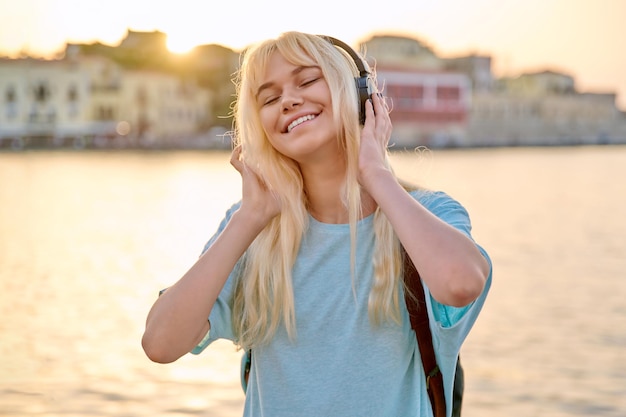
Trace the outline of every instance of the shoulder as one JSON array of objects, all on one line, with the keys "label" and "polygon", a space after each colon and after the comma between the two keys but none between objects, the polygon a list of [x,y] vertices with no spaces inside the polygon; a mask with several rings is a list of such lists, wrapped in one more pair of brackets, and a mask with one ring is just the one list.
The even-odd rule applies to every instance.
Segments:
[{"label": "shoulder", "polygon": [[207,242],[203,248],[202,253],[204,253],[224,229],[232,217],[234,212],[240,207],[242,201],[239,201],[233,204],[226,212],[218,227],[217,231],[214,234]]},{"label": "shoulder", "polygon": [[409,194],[413,196],[419,202],[430,210],[442,209],[448,206],[462,206],[460,202],[444,191],[421,188],[408,190]]},{"label": "shoulder", "polygon": [[471,228],[470,216],[465,207],[457,200],[445,192],[441,191],[435,191],[421,188],[408,191],[422,206],[423,206],[437,217],[469,235]]}]

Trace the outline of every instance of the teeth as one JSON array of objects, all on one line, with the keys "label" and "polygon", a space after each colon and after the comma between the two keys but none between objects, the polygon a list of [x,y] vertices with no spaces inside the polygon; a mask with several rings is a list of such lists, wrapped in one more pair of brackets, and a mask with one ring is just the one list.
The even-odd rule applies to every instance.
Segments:
[{"label": "teeth", "polygon": [[292,123],[291,122],[287,128],[288,133],[289,132],[294,128],[300,124],[306,121],[314,119],[317,116],[311,115],[306,115],[308,116],[303,116],[295,120]]}]

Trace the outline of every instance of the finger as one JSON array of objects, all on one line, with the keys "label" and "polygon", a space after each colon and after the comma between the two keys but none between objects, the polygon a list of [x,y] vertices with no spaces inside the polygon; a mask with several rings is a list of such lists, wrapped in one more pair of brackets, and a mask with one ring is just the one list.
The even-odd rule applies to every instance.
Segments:
[{"label": "finger", "polygon": [[378,117],[379,115],[381,120],[390,120],[390,108],[388,104],[387,97],[382,95],[381,93],[378,93],[376,97],[375,110]]},{"label": "finger", "polygon": [[231,154],[230,163],[238,172],[242,173],[244,168],[244,165],[242,160],[241,159],[241,145],[239,145],[234,148],[232,153]]},{"label": "finger", "polygon": [[383,96],[382,93],[375,93],[377,94],[373,95],[374,101],[374,108],[376,115],[381,116],[387,115],[390,113],[390,109],[387,101],[387,97]]},{"label": "finger", "polygon": [[[364,127],[367,126],[374,124],[375,113],[373,105],[372,98],[370,98],[366,101],[365,106],[365,120]],[[372,97],[374,96],[373,94]]]},{"label": "finger", "polygon": [[387,146],[392,130],[392,126],[388,107],[386,101],[386,97],[379,93],[373,95],[373,103],[376,114],[375,128],[376,134],[383,146]]}]

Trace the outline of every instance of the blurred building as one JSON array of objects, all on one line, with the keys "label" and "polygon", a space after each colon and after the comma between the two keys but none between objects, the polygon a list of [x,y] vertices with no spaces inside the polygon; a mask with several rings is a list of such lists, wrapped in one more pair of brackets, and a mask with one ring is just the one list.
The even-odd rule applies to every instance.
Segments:
[{"label": "blurred building", "polygon": [[543,71],[535,73],[527,73],[515,78],[501,78],[492,90],[474,93],[468,134],[472,137],[475,144],[483,146],[531,146],[622,143],[626,141],[626,123],[623,113],[616,107],[616,95],[612,93],[586,93],[578,92],[574,78],[566,74],[552,71]]},{"label": "blurred building", "polygon": [[439,147],[468,145],[467,128],[472,89],[470,76],[462,72],[448,69],[444,60],[440,59],[430,47],[415,39],[396,36],[385,35],[372,37],[360,46],[361,51],[365,51],[371,66],[375,67],[378,86],[382,89],[392,108],[390,116],[394,127],[393,136],[391,141],[394,146],[400,148],[420,146]]},{"label": "blurred building", "polygon": [[390,69],[382,65],[377,70],[377,80],[381,86],[392,110],[390,114],[394,129],[391,142],[395,147],[404,148],[422,145],[432,147],[468,146],[467,128],[469,111],[471,100],[471,88],[469,79],[465,74],[436,71],[430,72],[411,70]]},{"label": "blurred building", "polygon": [[61,60],[52,61],[25,59],[0,61],[0,145],[16,147],[29,146],[119,147],[134,146],[183,146],[185,140],[198,132],[201,123],[207,116],[209,93],[190,82],[173,75],[145,70],[125,70],[105,57],[79,56]]},{"label": "blurred building", "polygon": [[448,70],[462,73],[467,75],[470,80],[473,93],[479,93],[492,91],[495,83],[494,76],[492,72],[492,60],[491,56],[471,54],[472,55],[454,58],[443,58],[444,68]]},{"label": "blurred building", "polygon": [[220,45],[211,44],[196,46],[188,55],[186,63],[188,71],[202,88],[209,90],[212,94],[210,112],[212,117],[210,123],[212,127],[232,128],[232,105],[235,95],[235,85],[233,81],[233,77],[239,66],[240,54]]},{"label": "blurred building", "polygon": [[485,146],[556,145],[626,143],[626,117],[617,107],[615,93],[581,92],[577,90],[574,78],[567,74],[549,70],[522,74],[517,77],[497,79],[492,72],[490,56],[471,54],[466,56],[442,58],[422,42],[409,38],[383,35],[373,37],[360,45],[360,49],[367,52],[371,64],[376,66],[379,84],[395,104],[391,115],[394,126],[393,140],[404,146]]},{"label": "blurred building", "polygon": [[381,65],[426,71],[435,71],[444,69],[444,62],[439,58],[431,47],[417,39],[393,35],[377,35],[370,38],[359,45],[359,49],[371,60],[370,65],[376,66]]},{"label": "blurred building", "polygon": [[59,141],[64,135],[73,135],[94,134],[93,128],[90,124],[89,105],[92,95],[88,73],[72,63],[59,61],[47,61],[28,58],[24,59],[0,59],[0,145],[7,143],[14,147],[21,147],[28,141]]},{"label": "blurred building", "polygon": [[161,54],[167,51],[167,35],[160,31],[145,32],[141,31],[134,31],[129,29],[124,38],[118,46],[121,49],[131,50],[135,53],[139,52],[141,54],[148,56],[148,55]]},{"label": "blurred building", "polygon": [[209,91],[199,88],[194,83],[166,74],[147,71],[127,71],[124,76],[119,95],[119,121],[128,131],[128,135],[141,146],[174,147],[185,147],[190,146],[189,140],[200,132],[209,107]]},{"label": "blurred building", "polygon": [[[232,104],[236,90],[232,79],[239,65],[240,53],[219,45],[201,45],[184,55],[171,54],[167,49],[166,35],[161,32],[139,32],[129,30],[119,45],[87,44],[67,44],[64,59],[0,59],[0,147],[51,146],[102,147],[230,147],[230,137],[224,134],[232,127]],[[491,56],[473,54],[455,57],[440,57],[432,47],[417,39],[392,35],[375,35],[358,45],[376,71],[379,84],[392,106],[391,118],[394,128],[391,142],[400,148],[421,146],[442,147],[553,145],[626,143],[626,114],[617,108],[614,92],[580,92],[572,75],[548,70],[499,79],[493,75]]]}]

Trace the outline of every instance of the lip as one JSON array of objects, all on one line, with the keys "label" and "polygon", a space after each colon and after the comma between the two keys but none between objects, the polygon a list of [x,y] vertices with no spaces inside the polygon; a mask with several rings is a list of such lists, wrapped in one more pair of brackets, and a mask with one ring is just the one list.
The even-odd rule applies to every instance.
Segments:
[{"label": "lip", "polygon": [[294,115],[286,121],[287,122],[283,125],[282,132],[282,133],[286,134],[291,132],[288,131],[288,126],[293,122],[298,119],[302,117],[309,116],[314,116],[314,118],[318,118],[321,113],[321,112],[316,113],[314,112],[301,112],[295,115]]}]

